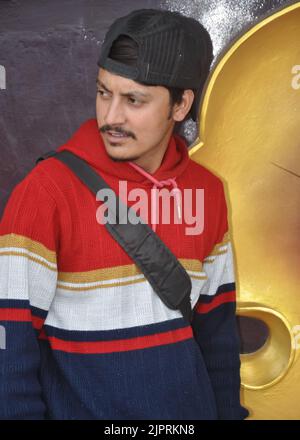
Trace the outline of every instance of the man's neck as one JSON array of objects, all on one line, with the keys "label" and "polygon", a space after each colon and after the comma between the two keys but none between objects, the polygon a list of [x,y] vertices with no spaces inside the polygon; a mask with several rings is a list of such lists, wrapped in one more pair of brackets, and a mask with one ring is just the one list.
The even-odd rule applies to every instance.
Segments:
[{"label": "man's neck", "polygon": [[131,161],[143,169],[150,174],[154,174],[159,168],[160,167],[166,150],[168,146],[168,144],[165,149],[161,151],[159,155],[155,155],[155,157],[152,156],[150,159],[146,157],[141,158],[134,161]]},{"label": "man's neck", "polygon": [[170,134],[168,131],[167,135],[156,148],[154,151],[150,151],[142,157],[132,161],[134,163],[143,169],[150,174],[154,174],[158,170],[162,163],[165,154],[168,148],[172,133]]}]

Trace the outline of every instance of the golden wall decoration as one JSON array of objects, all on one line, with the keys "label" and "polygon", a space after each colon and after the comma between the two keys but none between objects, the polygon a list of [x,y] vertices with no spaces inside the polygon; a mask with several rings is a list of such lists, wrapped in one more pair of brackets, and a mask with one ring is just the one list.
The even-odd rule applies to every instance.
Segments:
[{"label": "golden wall decoration", "polygon": [[200,136],[190,151],[191,157],[211,170],[225,181],[233,234],[236,261],[238,294],[238,314],[261,319],[268,326],[269,336],[265,344],[257,352],[241,355],[242,401],[250,411],[250,419],[300,419],[300,93],[300,1],[275,13],[253,27],[220,56],[207,82],[200,109]]}]

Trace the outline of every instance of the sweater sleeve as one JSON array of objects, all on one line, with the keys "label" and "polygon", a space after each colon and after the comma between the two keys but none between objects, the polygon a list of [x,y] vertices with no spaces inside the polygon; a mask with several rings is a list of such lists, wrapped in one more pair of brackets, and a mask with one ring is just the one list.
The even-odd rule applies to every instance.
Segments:
[{"label": "sweater sleeve", "polygon": [[56,251],[58,239],[58,232],[55,202],[47,192],[36,177],[35,173],[31,172],[23,181],[16,186],[7,203],[0,225],[0,419],[45,419],[46,407],[42,397],[42,391],[39,379],[40,356],[38,338],[55,292],[57,276]]},{"label": "sweater sleeve", "polygon": [[240,344],[236,320],[236,299],[234,270],[232,248],[228,228],[226,203],[223,186],[218,201],[218,207],[216,211],[219,220],[216,230],[214,247],[210,253],[203,261],[203,271],[207,274],[207,279],[201,289],[199,298],[195,306],[192,326],[195,338],[201,349],[215,395],[219,419],[244,419],[250,414],[240,403],[240,360],[239,356]]}]

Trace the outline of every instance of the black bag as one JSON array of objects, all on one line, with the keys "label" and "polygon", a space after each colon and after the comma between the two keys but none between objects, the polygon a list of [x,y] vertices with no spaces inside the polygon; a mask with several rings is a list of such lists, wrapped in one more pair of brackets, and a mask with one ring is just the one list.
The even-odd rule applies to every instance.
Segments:
[{"label": "black bag", "polygon": [[[109,223],[109,217],[105,226],[108,231],[134,261],[144,274],[154,290],[166,306],[173,310],[180,310],[184,318],[190,323],[192,319],[192,312],[190,299],[191,287],[192,289],[191,280],[184,268],[174,255],[153,230],[138,216],[134,210],[124,204],[116,194],[116,207],[117,211],[112,213],[115,215],[116,223]],[[109,185],[90,167],[86,161],[69,151],[65,150],[59,152],[51,151],[38,158],[36,164],[41,160],[53,157],[59,160],[69,167],[86,186],[95,194],[101,189],[111,189]],[[135,217],[134,224],[127,221],[126,223],[119,223],[122,215],[126,214],[128,219],[129,210],[131,218]],[[111,209],[106,210],[110,216]],[[118,207],[121,206],[121,213]]]}]

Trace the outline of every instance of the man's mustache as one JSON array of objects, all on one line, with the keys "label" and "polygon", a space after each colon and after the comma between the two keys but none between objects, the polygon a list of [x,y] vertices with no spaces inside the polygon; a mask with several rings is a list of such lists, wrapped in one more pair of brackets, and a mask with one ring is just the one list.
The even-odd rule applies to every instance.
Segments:
[{"label": "man's mustache", "polygon": [[100,133],[101,132],[104,133],[108,131],[112,131],[118,133],[131,137],[136,140],[136,138],[135,134],[129,131],[126,131],[124,130],[120,127],[114,127],[108,124],[106,124],[99,128]]}]

